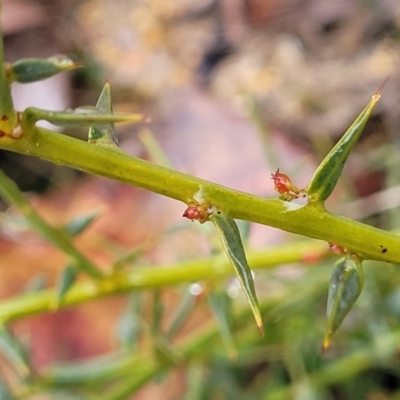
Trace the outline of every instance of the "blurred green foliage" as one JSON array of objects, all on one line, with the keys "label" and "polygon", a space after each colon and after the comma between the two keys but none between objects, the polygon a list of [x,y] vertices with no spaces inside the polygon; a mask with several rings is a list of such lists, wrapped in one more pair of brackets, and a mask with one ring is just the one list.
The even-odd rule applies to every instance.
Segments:
[{"label": "blurred green foliage", "polygon": [[[151,268],[140,264],[140,247],[115,262],[105,273],[76,248],[73,237],[82,233],[99,215],[92,213],[81,217],[64,226],[55,227],[47,223],[8,177],[0,172],[0,193],[8,204],[18,209],[28,225],[71,258],[54,289],[44,288],[42,279],[34,284],[35,289],[0,301],[0,350],[2,357],[0,368],[0,399],[90,399],[113,400],[134,399],[141,390],[153,384],[166,391],[169,383],[178,374],[180,381],[168,396],[185,400],[259,400],[295,399],[300,400],[400,399],[400,374],[398,356],[400,348],[400,277],[398,265],[367,260],[376,258],[391,261],[398,259],[400,241],[396,236],[328,213],[322,205],[335,186],[352,146],[346,135],[321,164],[309,187],[301,192],[310,202],[305,204],[279,200],[268,202],[162,167],[152,166],[124,155],[117,146],[113,123],[122,120],[142,121],[142,116],[135,114],[113,114],[109,84],[105,86],[96,107],[57,113],[30,108],[17,118],[9,94],[9,83],[14,80],[24,82],[43,78],[77,65],[50,60],[31,59],[3,67],[0,76],[0,88],[3,92],[0,110],[5,117],[0,120],[2,148],[38,156],[144,187],[191,204],[192,219],[214,220],[224,248],[237,273],[245,295],[239,289],[236,281],[226,281],[232,270],[217,244],[216,233],[208,233],[214,255],[204,259]],[[53,364],[43,369],[35,368],[30,342],[14,332],[13,321],[112,295],[125,293],[126,306],[121,315],[115,315],[115,331],[119,341],[116,352],[85,359]],[[248,215],[248,219],[322,239],[334,235],[350,246],[343,251],[348,259],[338,265],[345,267],[352,259],[352,245],[357,245],[364,257],[364,290],[355,303],[361,289],[361,278],[357,277],[357,287],[330,326],[333,331],[344,321],[330,348],[323,352],[328,284],[334,265],[331,255],[316,242],[295,243],[259,252],[248,251],[246,257],[239,231],[229,212]],[[34,123],[40,119],[89,127],[89,143],[60,139],[60,134],[37,128]],[[342,292],[347,295],[346,276],[341,269],[331,282],[332,299],[342,306]],[[170,165],[152,136],[147,133],[141,136],[155,158],[165,165]],[[359,136],[377,99],[375,97],[352,126],[352,132]],[[180,299],[175,307],[169,307],[163,301],[172,284]],[[139,173],[131,178],[120,167],[129,160]],[[383,163],[389,177],[400,184],[391,164]],[[383,212],[391,215],[389,220],[399,220],[399,209],[392,208]],[[241,224],[242,236],[246,239],[252,227],[251,223]],[[388,159],[391,149],[382,147],[378,159]],[[254,327],[254,316],[265,334],[262,338]],[[260,130],[264,125],[254,108],[253,115]],[[262,219],[259,204],[272,214]],[[375,243],[377,238],[390,239],[390,245]],[[287,263],[296,265],[291,269],[277,269]],[[196,206],[207,214],[198,219]],[[156,241],[160,242],[175,233],[171,231]],[[214,200],[221,205],[221,212],[210,203]],[[253,279],[261,294],[257,301]],[[206,198],[197,195],[204,185]],[[248,265],[258,270],[254,279]],[[189,320],[200,314],[199,324]],[[81,282],[78,275],[83,272],[87,275]],[[343,231],[331,232],[338,225]],[[66,147],[58,148],[56,143],[64,143]],[[308,215],[305,207],[313,207]],[[153,181],[152,176],[164,178]]]}]

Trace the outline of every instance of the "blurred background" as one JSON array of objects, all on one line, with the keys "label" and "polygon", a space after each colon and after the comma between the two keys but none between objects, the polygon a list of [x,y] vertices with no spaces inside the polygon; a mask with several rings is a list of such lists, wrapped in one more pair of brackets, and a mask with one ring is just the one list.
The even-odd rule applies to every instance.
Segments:
[{"label": "blurred background", "polygon": [[[19,111],[30,105],[55,111],[95,103],[105,81],[110,81],[115,111],[140,112],[151,117],[151,124],[116,126],[121,148],[130,155],[155,161],[145,139],[156,139],[173,168],[240,190],[263,196],[276,196],[270,176],[278,167],[299,187],[305,187],[315,167],[388,77],[381,99],[345,169],[344,177],[327,205],[334,212],[387,230],[400,228],[399,124],[400,120],[400,3],[396,0],[180,0],[3,0],[2,21],[7,62],[26,57],[48,57],[62,52],[85,67],[38,83],[12,86],[15,104]],[[305,288],[314,282],[316,290],[295,304],[274,308],[266,324],[267,338],[243,341],[247,355],[235,363],[219,351],[201,370],[181,369],[143,388],[134,399],[170,399],[187,398],[188,375],[198,372],[205,399],[269,399],[270,390],[287,386],[294,390],[288,399],[360,399],[379,400],[400,398],[400,377],[396,346],[380,359],[372,357],[346,376],[346,359],[354,351],[367,351],[399,329],[400,275],[395,266],[370,263],[366,269],[366,288],[349,320],[338,334],[334,348],[327,356],[320,356],[327,289],[332,261],[318,267],[327,279],[324,287],[310,278],[309,266],[285,266],[277,271],[257,272],[260,297],[300,279]],[[53,224],[64,224],[76,216],[99,209],[103,215],[76,241],[78,246],[104,269],[136,246],[146,244],[140,263],[155,265],[207,256],[214,250],[207,227],[200,232],[181,219],[184,208],[175,201],[109,180],[91,176],[36,159],[0,151],[0,167],[24,190],[42,215]],[[54,362],[78,360],[112,351],[120,346],[115,315],[124,313],[127,297],[116,297],[18,322],[12,326],[16,333],[29,338],[33,363],[39,371]],[[66,263],[65,256],[27,229],[14,211],[2,206],[0,250],[0,299],[15,295],[34,282],[53,283]],[[247,241],[249,248],[263,249],[301,239],[269,227],[251,225]],[[332,382],[304,383],[323,366],[344,359],[344,369]],[[188,288],[179,287],[161,291],[166,322]],[[181,335],[213,317],[204,300],[190,314]],[[59,132],[85,140],[87,131],[70,129]],[[159,237],[168,229],[183,225],[188,229]]]}]

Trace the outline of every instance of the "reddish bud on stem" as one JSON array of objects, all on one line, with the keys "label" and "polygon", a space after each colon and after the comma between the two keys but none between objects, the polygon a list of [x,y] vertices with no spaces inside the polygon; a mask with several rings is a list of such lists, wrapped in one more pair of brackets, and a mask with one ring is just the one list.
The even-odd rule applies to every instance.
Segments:
[{"label": "reddish bud on stem", "polygon": [[343,247],[339,245],[329,242],[329,249],[334,253],[340,255],[346,254],[347,252],[347,250]]},{"label": "reddish bud on stem", "polygon": [[190,203],[185,211],[182,216],[187,218],[193,221],[196,220],[200,222],[201,223],[208,221],[210,214],[209,208],[207,205],[201,204]]},{"label": "reddish bud on stem", "polygon": [[285,174],[280,172],[278,167],[276,172],[271,174],[271,179],[273,179],[275,186],[275,190],[282,195],[292,199],[297,197],[300,193],[299,189],[292,183],[290,178]]}]

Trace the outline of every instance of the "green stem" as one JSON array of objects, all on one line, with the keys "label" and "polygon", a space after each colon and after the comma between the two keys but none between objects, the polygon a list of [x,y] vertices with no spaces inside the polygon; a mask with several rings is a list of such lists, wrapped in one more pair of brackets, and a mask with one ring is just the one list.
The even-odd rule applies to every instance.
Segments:
[{"label": "green stem", "polygon": [[[74,387],[93,382],[103,382],[112,381],[119,377],[119,382],[107,391],[101,400],[122,400],[128,398],[153,378],[175,365],[172,359],[168,358],[157,359],[153,354],[142,350],[140,354],[129,353],[125,356],[121,356],[111,363],[101,359],[89,361],[86,367],[82,364],[77,371],[73,364],[57,366],[49,369],[43,376],[44,381],[51,385],[66,385]],[[206,360],[215,355],[215,350],[221,343],[220,331],[215,319],[204,324],[189,335],[176,343],[176,347],[184,356],[181,363]],[[325,290],[323,284],[326,280],[326,270],[320,269],[310,272],[309,286],[304,287],[304,282],[294,282],[286,287],[284,291],[279,291],[259,303],[263,314],[269,313],[282,304],[290,305],[297,304],[301,301],[306,302],[319,295]],[[233,320],[233,328],[237,336],[244,337],[243,333],[249,329],[249,322],[252,318],[252,312],[247,306],[235,313]],[[93,363],[97,365],[93,371]]]},{"label": "green stem", "polygon": [[295,233],[335,243],[356,252],[363,258],[400,263],[400,238],[395,235],[343,217],[333,215],[321,206],[310,204],[302,206],[276,199],[266,199],[232,189],[135,158],[114,150],[94,145],[54,132],[39,128],[32,132],[25,132],[24,136],[18,140],[5,137],[0,138],[0,148],[34,156],[56,163],[120,181],[158,193],[187,203],[193,201],[194,196],[200,192],[205,201],[224,212],[233,218],[242,219],[267,225]]},{"label": "green stem", "polygon": [[77,269],[82,271],[95,278],[103,278],[103,273],[82,254],[77,250],[65,231],[53,227],[47,224],[39,215],[31,205],[27,199],[19,190],[15,183],[6,176],[3,171],[0,170],[0,194],[9,205],[17,207],[22,213],[32,228],[33,228],[45,238],[56,246],[74,261],[74,265]]},{"label": "green stem", "polygon": [[[123,356],[113,362],[99,358],[97,362],[98,368],[94,374],[84,373],[92,367],[77,369],[74,364],[51,367],[44,375],[44,381],[49,385],[66,385],[75,387],[92,382],[107,382],[119,377],[121,381],[107,392],[100,400],[121,400],[127,398],[138,390],[153,378],[174,365],[170,362],[157,360],[151,355],[143,352],[139,354],[130,354],[125,357]],[[400,331],[381,334],[376,340],[375,344],[352,353],[339,360],[334,360],[306,377],[307,381],[314,389],[350,380],[369,368],[379,359],[384,362],[397,354],[399,349]],[[180,351],[185,355],[187,362],[191,362],[201,359],[208,359],[211,351],[215,351],[217,341],[220,342],[219,330],[215,321],[210,321],[178,343]],[[326,279],[326,274],[320,274],[313,279],[312,287],[305,288],[303,283],[299,285],[293,284],[283,293],[260,302],[260,308],[264,314],[275,307],[288,299],[292,304],[301,301],[306,302],[308,298],[314,298],[322,291],[323,283]],[[273,390],[269,390],[264,399],[269,400],[281,400],[293,398],[293,384]],[[237,335],[245,329],[252,317],[251,311],[246,307],[235,314],[234,323]],[[272,355],[274,359],[281,357],[279,350]],[[299,293],[293,300],[293,293]],[[263,349],[267,348],[264,343]],[[239,357],[237,363],[241,362]]]},{"label": "green stem", "polygon": [[[356,351],[340,359],[327,364],[317,371],[309,374],[306,378],[308,383],[314,388],[324,387],[351,379],[375,364],[377,359],[388,363],[399,351],[400,330],[395,332],[385,333],[375,339],[375,343],[367,348]],[[139,370],[136,377],[132,370],[124,366],[120,370],[122,377],[121,382],[108,392],[101,400],[122,400],[127,398],[156,376],[174,365],[170,362],[162,362],[148,356],[145,362],[146,355],[142,360],[144,365],[149,365],[143,371]],[[215,356],[216,341],[220,342],[220,335],[216,323],[213,321],[203,326],[178,344],[180,350],[185,356],[188,362],[201,359],[208,359],[212,349]],[[304,282],[291,284],[285,292],[262,301],[260,305],[264,318],[268,319],[265,314],[273,310],[277,306],[287,301],[293,304],[304,302],[319,295],[324,291],[323,284],[326,280],[326,273],[313,273],[313,278],[309,288],[304,288]],[[243,330],[247,329],[248,323],[252,317],[251,311],[247,307],[237,312],[234,319],[235,333],[243,338]],[[284,400],[293,398],[293,384],[273,391],[269,390],[264,399],[269,400]],[[280,357],[279,353],[273,357]]]},{"label": "green stem", "polygon": [[[135,267],[132,272],[120,271],[112,278],[108,280],[81,282],[76,283],[67,293],[59,307],[63,308],[114,294],[130,292],[131,291],[202,280],[215,280],[223,278],[234,273],[230,263],[223,254],[211,258],[195,260],[158,268],[151,266]],[[327,254],[327,245],[321,242],[306,242],[288,245],[262,252],[248,251],[248,263],[253,269],[264,268],[271,268],[277,265],[302,261],[311,256],[319,259]],[[55,290],[46,290],[39,292],[23,294],[17,297],[0,301],[0,324],[35,314],[54,311],[54,301],[56,294]]]}]

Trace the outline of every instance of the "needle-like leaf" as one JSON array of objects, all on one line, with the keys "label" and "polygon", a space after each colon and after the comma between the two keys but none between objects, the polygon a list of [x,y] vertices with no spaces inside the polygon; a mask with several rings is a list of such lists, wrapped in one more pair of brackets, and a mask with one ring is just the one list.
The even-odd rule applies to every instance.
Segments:
[{"label": "needle-like leaf", "polygon": [[[119,145],[118,140],[116,135],[113,121],[112,121],[103,125],[94,125],[89,128],[88,137],[88,142],[103,146],[108,147],[118,148]],[[111,88],[109,83],[106,83],[103,88],[96,105],[97,112],[102,113],[109,114],[113,115],[113,111],[111,95]]]},{"label": "needle-like leaf", "polygon": [[57,294],[56,303],[56,309],[62,301],[64,297],[74,284],[76,281],[78,274],[78,270],[72,265],[67,265],[62,272],[58,281],[57,285],[56,296]]},{"label": "needle-like leaf", "polygon": [[84,231],[100,216],[102,212],[98,210],[95,211],[79,216],[73,219],[67,224],[65,228],[68,233],[72,236],[76,236],[83,232]]},{"label": "needle-like leaf", "polygon": [[121,122],[141,122],[145,120],[144,116],[140,114],[99,112],[95,107],[82,107],[70,110],[62,111],[49,111],[31,107],[25,109],[22,117],[23,123],[32,125],[41,120],[45,120],[58,126],[69,127],[83,127],[98,126]]},{"label": "needle-like leaf", "polygon": [[262,319],[259,307],[254,285],[252,274],[246,258],[239,231],[235,222],[234,219],[219,212],[214,212],[209,218],[214,224],[217,230],[225,251],[234,268],[242,288],[247,298],[251,308],[258,328],[261,334],[264,335]]},{"label": "needle-like leaf", "polygon": [[27,83],[42,80],[53,76],[61,72],[71,70],[80,67],[80,64],[74,63],[69,57],[62,55],[56,55],[46,59],[40,58],[29,58],[21,59],[12,64],[6,65],[6,75],[9,82]]},{"label": "needle-like leaf", "polygon": [[314,174],[308,186],[307,191],[311,202],[323,202],[329,197],[334,189],[341,174],[345,163],[354,146],[361,134],[374,108],[380,97],[383,86],[373,95],[371,100],[368,104],[355,120],[338,142],[321,163]]}]

